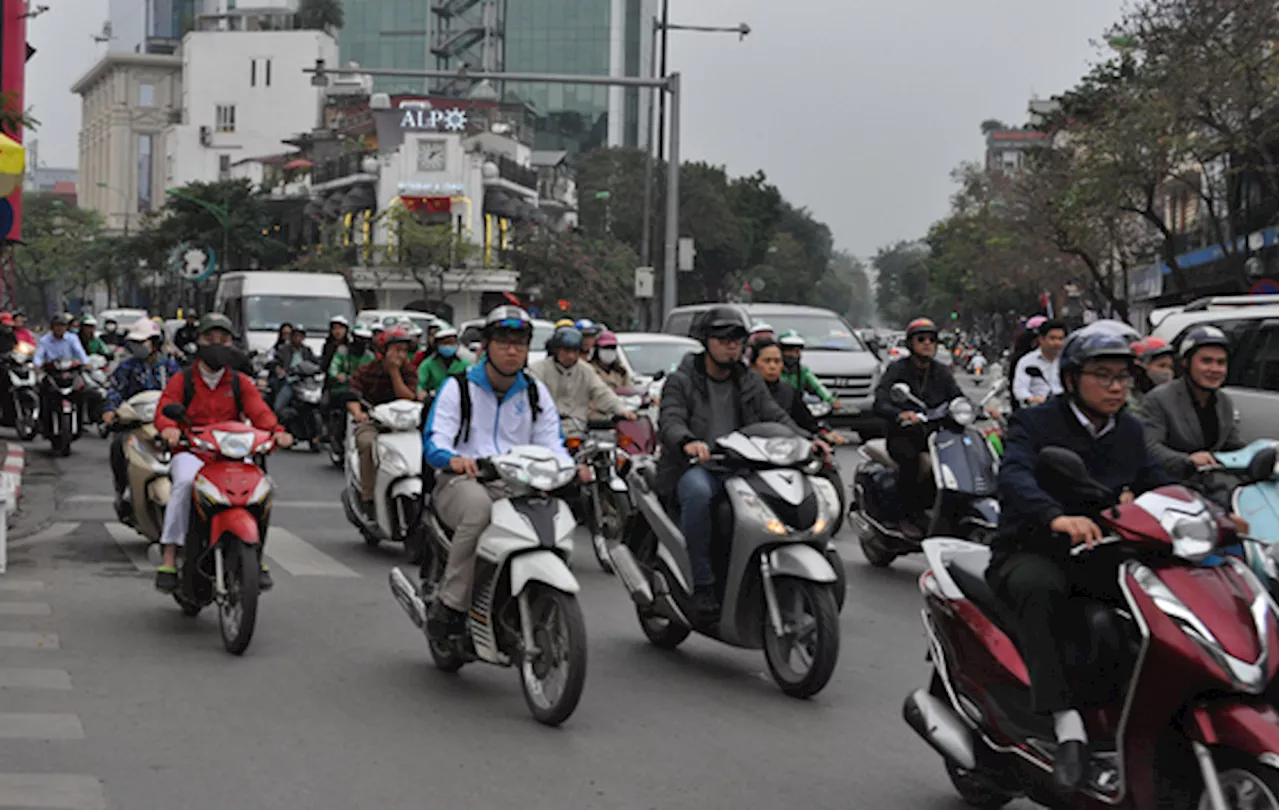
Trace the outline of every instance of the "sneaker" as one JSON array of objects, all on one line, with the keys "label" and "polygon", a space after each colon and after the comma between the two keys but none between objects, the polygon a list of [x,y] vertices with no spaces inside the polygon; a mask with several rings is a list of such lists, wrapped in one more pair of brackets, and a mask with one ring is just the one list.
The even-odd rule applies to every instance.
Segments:
[{"label": "sneaker", "polygon": [[178,575],[175,567],[169,566],[159,566],[156,571],[155,588],[162,593],[171,594],[178,588]]},{"label": "sneaker", "polygon": [[266,563],[264,562],[260,566],[259,583],[259,590],[264,592],[273,589],[274,583],[270,571]]},{"label": "sneaker", "polygon": [[428,613],[426,629],[429,639],[439,642],[451,637],[461,636],[465,631],[465,614],[448,607],[438,600],[437,602],[433,603]]},{"label": "sneaker", "polygon": [[695,615],[694,620],[701,625],[714,624],[720,614],[721,606],[715,592],[713,584],[704,586],[696,586],[693,595],[693,604]]}]

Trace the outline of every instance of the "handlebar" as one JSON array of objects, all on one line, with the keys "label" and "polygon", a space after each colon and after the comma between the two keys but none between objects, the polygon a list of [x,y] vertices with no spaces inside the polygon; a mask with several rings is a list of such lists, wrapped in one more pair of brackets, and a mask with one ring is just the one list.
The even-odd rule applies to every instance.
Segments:
[{"label": "handlebar", "polygon": [[606,430],[614,430],[619,422],[624,420],[619,414],[605,419],[587,419],[587,431]]},{"label": "handlebar", "polygon": [[[1103,546],[1112,545],[1121,542],[1123,538],[1115,534],[1107,535],[1096,541],[1091,546],[1086,543],[1081,543],[1070,546],[1070,555],[1073,557],[1094,551]],[[1070,543],[1070,537],[1062,533],[1057,533],[1059,537],[1065,538]]]}]

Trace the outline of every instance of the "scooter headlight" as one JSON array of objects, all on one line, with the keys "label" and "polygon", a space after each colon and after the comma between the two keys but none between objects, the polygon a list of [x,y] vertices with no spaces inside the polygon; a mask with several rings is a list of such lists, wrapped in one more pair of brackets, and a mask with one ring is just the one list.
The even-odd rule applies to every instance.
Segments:
[{"label": "scooter headlight", "polygon": [[806,441],[800,438],[770,438],[763,442],[762,449],[770,463],[780,466],[793,466],[805,460],[809,456],[810,446]]},{"label": "scooter headlight", "polygon": [[735,507],[741,511],[744,518],[759,524],[769,533],[780,536],[785,535],[789,532],[788,528],[776,515],[771,508],[760,499],[746,484],[736,483],[732,485],[737,496]]},{"label": "scooter headlight", "polygon": [[239,460],[249,456],[253,449],[254,443],[254,433],[246,431],[242,432],[222,431],[214,430],[212,436],[220,454],[230,460]]},{"label": "scooter headlight", "polygon": [[820,534],[837,518],[840,509],[838,494],[833,483],[823,478],[812,477],[808,480],[815,492],[819,504],[818,516],[812,528],[813,533]]},{"label": "scooter headlight", "polygon": [[963,427],[967,427],[975,422],[976,412],[973,404],[966,399],[958,397],[952,400],[949,404],[949,414],[953,421]]},{"label": "scooter headlight", "polygon": [[378,444],[378,462],[379,468],[385,471],[390,477],[397,477],[410,473],[409,462],[396,450],[384,444]]},{"label": "scooter headlight", "polygon": [[577,469],[575,465],[562,463],[559,459],[545,459],[529,462],[526,466],[527,484],[534,489],[547,492],[557,489],[568,484],[576,476]]}]

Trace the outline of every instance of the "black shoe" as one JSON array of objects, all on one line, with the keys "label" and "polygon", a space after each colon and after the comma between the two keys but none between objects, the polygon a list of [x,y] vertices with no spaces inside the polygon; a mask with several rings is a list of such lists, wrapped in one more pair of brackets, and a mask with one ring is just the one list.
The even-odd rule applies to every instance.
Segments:
[{"label": "black shoe", "polygon": [[175,570],[168,570],[163,566],[156,572],[155,585],[156,590],[167,594],[172,593],[177,589],[179,584],[178,575]]},{"label": "black shoe", "polygon": [[259,590],[264,592],[272,589],[274,585],[273,579],[269,570],[264,562],[261,566],[259,576]]},{"label": "black shoe", "polygon": [[696,586],[693,595],[693,605],[695,614],[694,621],[701,625],[713,625],[719,617],[721,608],[719,601],[715,593],[714,586]]},{"label": "black shoe", "polygon": [[1069,792],[1075,789],[1083,779],[1089,758],[1088,746],[1085,742],[1074,740],[1069,740],[1059,744],[1055,754],[1053,775],[1055,786],[1060,790]]},{"label": "black shoe", "polygon": [[465,614],[447,607],[440,601],[433,603],[428,613],[426,629],[429,640],[439,642],[451,637],[461,636],[465,631]]}]

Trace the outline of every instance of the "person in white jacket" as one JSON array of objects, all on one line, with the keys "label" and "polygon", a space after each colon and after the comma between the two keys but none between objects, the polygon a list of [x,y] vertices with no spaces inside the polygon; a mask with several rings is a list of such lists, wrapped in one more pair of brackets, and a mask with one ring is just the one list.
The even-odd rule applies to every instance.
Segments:
[{"label": "person in white jacket", "polygon": [[478,539],[491,520],[491,502],[509,495],[504,482],[478,483],[478,460],[510,451],[514,446],[531,444],[545,447],[568,459],[560,430],[560,420],[549,390],[525,371],[533,324],[523,308],[502,305],[489,313],[483,332],[484,359],[467,371],[464,378],[447,378],[436,393],[424,430],[424,459],[439,472],[432,496],[438,516],[455,531],[438,598],[428,615],[427,633],[436,640],[465,632],[465,613],[470,607]]},{"label": "person in white jacket", "polygon": [[571,436],[585,433],[591,411],[609,416],[620,416],[631,421],[637,416],[624,408],[621,401],[590,364],[583,359],[584,342],[582,333],[574,327],[560,327],[547,342],[547,357],[530,367],[530,372],[547,386],[559,412],[564,435]]}]

